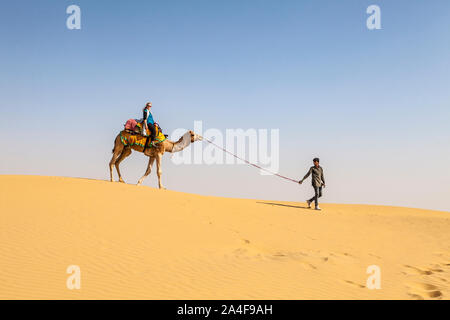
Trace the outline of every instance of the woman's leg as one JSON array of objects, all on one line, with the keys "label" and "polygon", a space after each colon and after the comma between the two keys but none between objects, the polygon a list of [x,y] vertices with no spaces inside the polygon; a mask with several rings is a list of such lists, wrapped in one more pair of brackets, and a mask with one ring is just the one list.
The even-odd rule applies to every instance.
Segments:
[{"label": "woman's leg", "polygon": [[148,127],[150,131],[150,135],[152,142],[155,139],[156,135],[156,130],[154,125],[152,124],[148,124]]}]

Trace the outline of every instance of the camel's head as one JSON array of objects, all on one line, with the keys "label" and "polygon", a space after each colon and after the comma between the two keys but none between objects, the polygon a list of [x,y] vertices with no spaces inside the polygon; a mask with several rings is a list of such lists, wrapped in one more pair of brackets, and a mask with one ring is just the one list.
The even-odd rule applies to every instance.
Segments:
[{"label": "camel's head", "polygon": [[200,140],[200,136],[191,130],[189,131],[191,139],[191,143],[195,142],[196,141]]}]

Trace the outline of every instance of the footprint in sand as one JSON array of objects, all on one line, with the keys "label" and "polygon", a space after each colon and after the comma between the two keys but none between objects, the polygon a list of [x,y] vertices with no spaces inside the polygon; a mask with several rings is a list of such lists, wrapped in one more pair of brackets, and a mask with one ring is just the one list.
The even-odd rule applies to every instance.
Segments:
[{"label": "footprint in sand", "polygon": [[447,268],[450,267],[450,262],[449,262],[445,261],[447,262],[442,262],[436,266]]},{"label": "footprint in sand", "polygon": [[421,283],[411,283],[407,284],[410,290],[408,293],[411,297],[415,299],[422,300],[426,298],[435,299],[439,299],[442,297],[442,293],[438,287],[434,285],[428,283],[424,283],[420,282]]},{"label": "footprint in sand", "polygon": [[[423,276],[419,278],[426,281],[420,281],[405,283],[408,289],[408,293],[412,298],[421,300],[426,299],[441,299],[443,296],[442,289],[435,283],[442,284],[446,288],[448,280],[442,277],[446,272],[445,268],[442,264],[434,263],[428,268],[418,267],[407,265],[403,265],[410,273],[408,274]],[[440,276],[437,276],[437,272],[441,274]]]},{"label": "footprint in sand", "polygon": [[365,288],[365,285],[362,285],[349,280],[345,280],[346,283],[351,285],[355,287],[361,288]]},{"label": "footprint in sand", "polygon": [[421,296],[417,294],[409,293],[407,294],[412,298],[416,300],[423,300],[425,299]]},{"label": "footprint in sand", "polygon": [[280,260],[281,259],[288,259],[297,261],[299,265],[303,268],[307,270],[316,270],[317,266],[310,262],[311,259],[306,253],[302,252],[276,252],[276,253],[272,255],[272,259]]},{"label": "footprint in sand", "polygon": [[349,260],[354,260],[356,257],[351,254],[347,252],[333,252],[329,253],[330,256],[341,259],[343,258]]},{"label": "footprint in sand", "polygon": [[310,263],[306,262],[300,262],[300,265],[304,268],[310,270],[316,270],[317,268],[316,266]]},{"label": "footprint in sand", "polygon": [[427,269],[423,269],[412,266],[406,265],[403,266],[406,268],[407,268],[407,270],[414,274],[425,275],[430,275],[434,273],[431,270]]},{"label": "footprint in sand", "polygon": [[441,261],[438,265],[437,263],[436,266],[445,268],[450,267],[450,253],[444,252],[436,252],[435,255],[438,256]]},{"label": "footprint in sand", "polygon": [[318,268],[317,267],[314,263],[317,259],[310,257],[307,253],[301,252],[279,251],[277,251],[274,253],[266,256],[270,259],[273,260],[277,260],[281,261],[286,260],[294,260],[303,268],[307,270],[315,270]]}]

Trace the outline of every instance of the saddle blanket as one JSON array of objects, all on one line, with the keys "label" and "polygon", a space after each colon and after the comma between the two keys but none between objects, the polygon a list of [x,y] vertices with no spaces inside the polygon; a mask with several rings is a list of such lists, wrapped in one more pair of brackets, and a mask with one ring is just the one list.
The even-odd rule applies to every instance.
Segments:
[{"label": "saddle blanket", "polygon": [[[142,150],[138,151],[142,151],[144,147],[147,140],[147,137],[139,134],[133,134],[125,130],[123,130],[120,134],[121,142],[122,142],[124,146],[137,147]],[[163,133],[161,131],[157,130],[157,134],[154,143],[156,144],[162,142],[167,139]]]}]

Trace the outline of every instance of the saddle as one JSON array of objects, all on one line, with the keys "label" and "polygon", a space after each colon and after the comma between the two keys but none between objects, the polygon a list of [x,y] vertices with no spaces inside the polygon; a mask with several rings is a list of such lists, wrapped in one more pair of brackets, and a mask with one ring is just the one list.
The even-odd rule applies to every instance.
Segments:
[{"label": "saddle", "polygon": [[[151,148],[167,139],[168,135],[163,134],[159,124],[155,123],[155,127],[156,131],[155,140],[150,141],[150,136],[142,135],[142,123],[135,119],[129,119],[124,126],[124,130],[120,134],[121,138],[121,142],[126,146],[135,147],[142,147],[144,152],[149,148]],[[153,144],[150,143],[153,142]]]},{"label": "saddle", "polygon": [[134,135],[135,134],[140,134],[143,132],[142,127],[142,123],[136,119],[128,119],[124,125],[124,131]]}]

